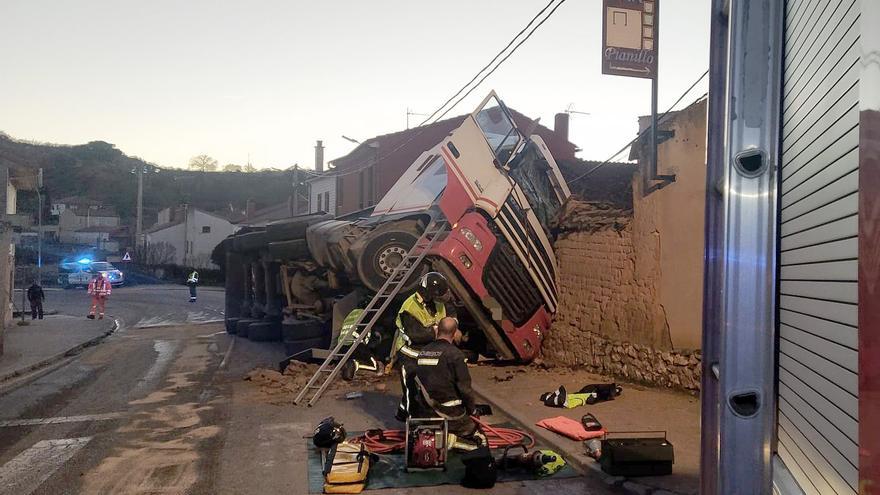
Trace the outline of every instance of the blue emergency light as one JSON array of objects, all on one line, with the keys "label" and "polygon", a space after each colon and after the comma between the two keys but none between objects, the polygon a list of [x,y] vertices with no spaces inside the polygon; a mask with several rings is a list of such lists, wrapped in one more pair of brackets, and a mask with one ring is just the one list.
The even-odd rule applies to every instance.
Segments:
[{"label": "blue emergency light", "polygon": [[78,259],[78,263],[83,264],[90,264],[91,262],[91,260],[87,258],[83,258],[79,260]]}]

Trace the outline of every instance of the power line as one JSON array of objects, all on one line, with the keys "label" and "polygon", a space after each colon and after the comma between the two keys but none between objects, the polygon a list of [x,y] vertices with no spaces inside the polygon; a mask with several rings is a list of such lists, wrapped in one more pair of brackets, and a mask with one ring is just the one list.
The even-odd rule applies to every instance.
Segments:
[{"label": "power line", "polygon": [[506,46],[493,57],[492,60],[481,69],[464,85],[421,123],[420,126],[428,122],[439,112],[458,96],[469,86],[501,56],[521,35],[557,0],[551,0],[529,21],[527,25],[523,28],[508,42]]},{"label": "power line", "polygon": [[494,68],[486,74],[466,93],[460,98],[448,109],[438,117],[438,120],[444,116],[474,91],[484,80],[490,76],[511,56],[516,52],[516,50],[530,38],[538,28],[546,22],[566,0],[561,0],[522,40],[514,46],[514,48],[502,58]]},{"label": "power line", "polygon": [[[588,176],[600,168],[606,165],[623,152],[634,144],[644,135],[652,129],[649,127],[640,132],[637,136],[608,158],[576,178],[566,182],[570,185]],[[685,98],[687,94],[708,75],[709,70],[707,70],[686,90],[685,90],[671,106],[659,116],[657,124],[658,126],[666,116],[670,112]],[[706,96],[707,93],[702,96]]]},{"label": "power line", "polygon": [[[398,151],[420,136],[425,130],[425,124],[447,105],[453,99],[460,94],[490,66],[538,19],[556,0],[552,0],[537,13],[497,55],[466,84],[426,119],[420,125],[412,136],[389,152],[376,157],[374,164],[385,159]],[[463,96],[436,118],[429,125],[435,124],[464,99],[468,96],[488,77],[493,73],[523,44],[531,37],[538,28],[545,23],[566,0],[561,0],[556,5],[542,20],[529,31],[527,35],[514,46],[512,50],[508,53]],[[332,175],[336,177],[342,177],[356,173],[372,165],[366,165],[361,167]]]}]

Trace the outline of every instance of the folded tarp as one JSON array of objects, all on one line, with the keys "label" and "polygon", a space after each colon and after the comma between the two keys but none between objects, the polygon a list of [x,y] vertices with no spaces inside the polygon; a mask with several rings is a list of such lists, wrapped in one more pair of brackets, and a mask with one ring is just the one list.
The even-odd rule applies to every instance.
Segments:
[{"label": "folded tarp", "polygon": [[536,425],[567,437],[571,439],[580,441],[602,437],[606,434],[605,428],[595,431],[587,431],[579,421],[562,416],[556,416],[558,417],[543,419],[537,422]]}]

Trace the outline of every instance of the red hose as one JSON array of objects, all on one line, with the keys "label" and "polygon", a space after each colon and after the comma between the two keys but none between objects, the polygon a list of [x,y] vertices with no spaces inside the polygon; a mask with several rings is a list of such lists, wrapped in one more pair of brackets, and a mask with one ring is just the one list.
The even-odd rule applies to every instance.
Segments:
[{"label": "red hose", "polygon": [[[405,430],[380,430],[369,430],[362,435],[351,440],[354,443],[362,443],[370,451],[377,454],[385,454],[404,451],[405,447]],[[524,445],[530,449],[535,446],[535,439],[528,433],[519,429],[492,426],[475,417],[471,418],[480,426],[486,435],[491,449],[499,449],[514,445]]]}]

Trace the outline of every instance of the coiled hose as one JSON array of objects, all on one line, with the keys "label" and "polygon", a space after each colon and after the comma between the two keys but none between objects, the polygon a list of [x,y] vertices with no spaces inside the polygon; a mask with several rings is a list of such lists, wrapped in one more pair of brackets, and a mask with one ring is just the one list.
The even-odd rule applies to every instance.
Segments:
[{"label": "coiled hose", "polygon": [[[385,430],[375,429],[366,431],[363,435],[353,438],[350,442],[363,444],[370,452],[378,454],[385,454],[401,452],[405,449],[405,430]],[[535,446],[535,439],[528,433],[518,429],[492,426],[476,417],[471,418],[480,426],[487,438],[491,449],[498,449],[516,445],[525,445],[529,450]]]}]

